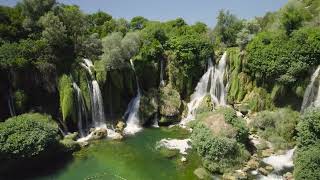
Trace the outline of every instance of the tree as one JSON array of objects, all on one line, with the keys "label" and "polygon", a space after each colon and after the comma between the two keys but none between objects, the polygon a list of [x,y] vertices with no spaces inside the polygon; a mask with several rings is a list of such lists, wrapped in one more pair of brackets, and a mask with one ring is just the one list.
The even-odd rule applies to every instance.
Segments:
[{"label": "tree", "polygon": [[308,19],[309,19],[310,14],[306,11],[304,6],[301,3],[297,2],[291,2],[286,6],[282,12],[280,21],[281,21],[282,24],[286,31],[287,35],[291,34],[293,31],[301,27],[303,22]]},{"label": "tree", "polygon": [[221,42],[228,46],[234,46],[236,42],[236,37],[238,33],[242,29],[243,25],[242,21],[238,19],[235,15],[232,14],[228,11],[221,10],[217,18],[217,24],[214,29],[217,37],[219,38]]},{"label": "tree", "polygon": [[54,15],[53,12],[50,12],[40,18],[39,23],[44,29],[42,32],[42,37],[47,40],[47,41],[50,45],[51,46],[56,47],[63,46],[62,43],[63,45],[66,41],[67,36],[66,32],[66,28],[62,22],[60,21],[59,17]]},{"label": "tree", "polygon": [[134,30],[140,30],[144,28],[145,28],[146,24],[148,20],[145,18],[141,16],[137,16],[137,17],[132,18],[130,23],[130,27]]},{"label": "tree", "polygon": [[208,28],[207,25],[201,22],[196,22],[195,24],[190,27],[195,31],[195,32],[200,34],[203,33],[207,32]]}]

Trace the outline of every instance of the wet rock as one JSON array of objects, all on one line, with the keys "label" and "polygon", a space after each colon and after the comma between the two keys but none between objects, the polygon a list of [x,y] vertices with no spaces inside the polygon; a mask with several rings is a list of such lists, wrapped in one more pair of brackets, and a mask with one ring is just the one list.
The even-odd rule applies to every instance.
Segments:
[{"label": "wet rock", "polygon": [[78,133],[76,132],[72,133],[70,133],[64,136],[64,139],[70,139],[75,141],[77,139]]},{"label": "wet rock", "polygon": [[163,147],[159,148],[159,151],[162,156],[166,158],[170,158],[169,159],[176,157],[179,153],[179,150],[164,148],[166,147]]},{"label": "wet rock", "polygon": [[92,133],[92,135],[90,139],[91,140],[98,140],[106,137],[107,135],[107,129],[103,128],[98,128],[100,129],[95,129]]},{"label": "wet rock", "polygon": [[260,163],[259,162],[257,159],[251,159],[247,162],[247,166],[251,169],[249,170],[253,170],[258,168]]},{"label": "wet rock", "polygon": [[123,140],[124,136],[123,135],[119,133],[115,133],[111,138],[113,140]]},{"label": "wet rock", "polygon": [[242,170],[237,170],[235,173],[236,179],[247,179],[247,173]]},{"label": "wet rock", "polygon": [[271,156],[274,152],[274,150],[272,149],[264,149],[266,150],[262,150],[261,156],[263,157],[267,157]]},{"label": "wet rock", "polygon": [[275,169],[271,166],[266,166],[265,169],[269,172],[271,172]]},{"label": "wet rock", "polygon": [[123,131],[125,127],[125,123],[122,121],[118,121],[118,123],[117,123],[115,131],[122,134]]},{"label": "wet rock", "polygon": [[186,157],[182,156],[181,161],[182,162],[186,162],[187,161]]},{"label": "wet rock", "polygon": [[261,167],[261,168],[258,169],[259,173],[260,173],[265,176],[267,176],[269,173],[267,170]]},{"label": "wet rock", "polygon": [[199,178],[197,179],[204,180],[209,180],[211,177],[210,173],[205,169],[203,168],[198,168],[194,170],[194,174]]},{"label": "wet rock", "polygon": [[225,175],[224,173],[222,179],[225,180],[236,180],[237,178],[233,175],[229,173],[226,173]]},{"label": "wet rock", "polygon": [[287,172],[287,173],[283,175],[283,179],[288,180],[293,180],[294,178],[292,173],[291,172]]}]

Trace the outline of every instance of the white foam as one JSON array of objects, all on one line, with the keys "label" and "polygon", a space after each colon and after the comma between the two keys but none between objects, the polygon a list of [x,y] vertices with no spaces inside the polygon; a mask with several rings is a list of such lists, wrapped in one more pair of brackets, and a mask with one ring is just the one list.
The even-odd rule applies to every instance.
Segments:
[{"label": "white foam", "polygon": [[191,148],[191,145],[189,145],[191,141],[190,139],[185,139],[181,140],[177,139],[163,139],[158,142],[158,147],[165,147],[169,149],[174,149],[179,150],[179,153],[183,154],[187,154],[187,150]]}]

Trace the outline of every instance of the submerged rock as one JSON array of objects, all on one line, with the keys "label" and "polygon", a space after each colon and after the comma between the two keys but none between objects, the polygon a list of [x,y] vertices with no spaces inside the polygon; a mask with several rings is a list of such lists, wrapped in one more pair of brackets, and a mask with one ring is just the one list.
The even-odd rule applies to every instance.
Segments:
[{"label": "submerged rock", "polygon": [[195,169],[193,173],[200,179],[203,180],[207,180],[211,179],[211,176],[209,172],[204,168],[199,168]]}]

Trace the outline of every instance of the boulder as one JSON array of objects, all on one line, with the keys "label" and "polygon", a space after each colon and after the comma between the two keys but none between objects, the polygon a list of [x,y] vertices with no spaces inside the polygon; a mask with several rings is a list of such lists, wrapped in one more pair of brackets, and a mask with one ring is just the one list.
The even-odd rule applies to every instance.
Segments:
[{"label": "boulder", "polygon": [[247,166],[251,169],[249,170],[254,170],[258,168],[260,163],[259,162],[257,159],[251,159],[247,162]]},{"label": "boulder", "polygon": [[258,170],[260,174],[265,175],[263,176],[267,176],[269,173],[267,170],[261,167],[258,169]]},{"label": "boulder", "polygon": [[275,169],[271,166],[269,165],[264,168],[269,172],[271,172]]},{"label": "boulder", "polygon": [[225,174],[223,174],[222,179],[225,180],[236,180],[237,179],[233,174],[227,173]]},{"label": "boulder", "polygon": [[271,156],[274,152],[274,150],[272,149],[264,149],[266,150],[262,150],[261,155],[263,157],[267,157]]},{"label": "boulder", "polygon": [[103,128],[98,128],[93,131],[89,140],[97,140],[105,138],[107,135],[107,129]]},{"label": "boulder", "polygon": [[119,121],[117,122],[119,123],[117,123],[115,131],[118,133],[122,134],[122,133],[124,129],[126,124],[121,120]]},{"label": "boulder", "polygon": [[209,172],[205,169],[201,167],[199,168],[198,168],[194,170],[194,174],[199,178],[197,179],[203,180],[207,180],[211,179],[211,176]]}]

